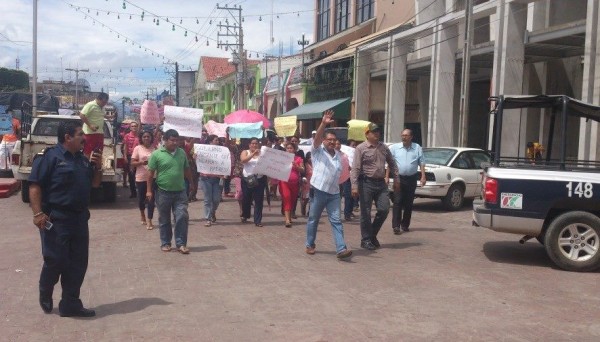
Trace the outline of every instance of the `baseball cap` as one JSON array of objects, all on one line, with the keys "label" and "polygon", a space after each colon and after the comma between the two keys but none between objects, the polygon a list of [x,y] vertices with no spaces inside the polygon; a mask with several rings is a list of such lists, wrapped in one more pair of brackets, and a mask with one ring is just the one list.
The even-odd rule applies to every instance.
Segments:
[{"label": "baseball cap", "polygon": [[369,131],[373,132],[375,131],[379,131],[381,130],[379,126],[377,124],[373,123],[369,123],[365,128],[365,133],[369,132]]}]

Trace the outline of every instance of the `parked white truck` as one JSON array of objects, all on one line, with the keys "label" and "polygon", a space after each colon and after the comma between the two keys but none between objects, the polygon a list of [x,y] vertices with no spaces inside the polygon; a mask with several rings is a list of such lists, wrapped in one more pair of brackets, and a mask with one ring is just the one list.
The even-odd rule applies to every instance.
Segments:
[{"label": "parked white truck", "polygon": [[[60,123],[65,120],[80,120],[79,116],[51,115],[40,115],[33,117],[24,113],[22,123],[22,137],[16,144],[11,157],[11,165],[14,178],[21,181],[22,202],[29,203],[29,185],[28,181],[34,158],[42,153],[44,149],[57,144],[57,130]],[[114,202],[116,198],[117,183],[121,181],[124,163],[120,148],[117,144],[114,136],[115,132],[110,122],[105,121],[103,130],[104,134],[103,160],[102,167],[103,174],[101,188],[92,190],[91,199],[95,202],[101,201],[108,202]]]}]

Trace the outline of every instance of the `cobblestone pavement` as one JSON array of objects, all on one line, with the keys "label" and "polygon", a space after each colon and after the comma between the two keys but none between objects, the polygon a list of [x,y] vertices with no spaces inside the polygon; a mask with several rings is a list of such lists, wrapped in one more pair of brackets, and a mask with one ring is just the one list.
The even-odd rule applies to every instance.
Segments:
[{"label": "cobblestone pavement", "polygon": [[[417,200],[411,232],[398,236],[392,235],[390,216],[379,235],[382,249],[372,252],[359,249],[360,230],[357,222],[345,223],[346,240],[355,252],[350,261],[337,261],[328,221],[323,217],[317,239],[317,255],[304,254],[305,218],[299,218],[293,228],[284,228],[277,201],[265,209],[264,228],[239,224],[237,203],[229,198],[219,207],[217,225],[205,228],[201,219],[202,201],[190,203],[189,255],[161,252],[157,229],[149,231],[140,225],[134,201],[127,199],[126,189],[120,189],[118,203],[92,206],[90,263],[82,291],[83,304],[96,310],[97,316],[91,319],[60,318],[56,308],[50,316],[43,313],[37,302],[37,284],[41,263],[39,235],[31,223],[31,212],[18,195],[0,200],[2,239],[0,243],[0,341],[7,341],[235,341],[430,341],[486,340],[491,341],[600,341],[598,273],[577,274],[557,270],[546,257],[543,247],[533,240],[523,245],[518,245],[519,236],[506,235],[471,226],[471,211],[445,212],[438,201]],[[61,291],[58,286],[54,295],[56,307]]]}]

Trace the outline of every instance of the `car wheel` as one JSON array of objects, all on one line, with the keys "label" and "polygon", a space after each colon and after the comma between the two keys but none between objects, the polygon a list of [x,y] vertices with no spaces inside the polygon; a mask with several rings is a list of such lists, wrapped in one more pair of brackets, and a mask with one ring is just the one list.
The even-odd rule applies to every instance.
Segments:
[{"label": "car wheel", "polygon": [[545,236],[544,244],[548,255],[553,262],[559,267],[565,270],[580,272],[592,271],[600,268],[600,218],[590,213],[582,211],[571,211],[563,214],[555,218],[549,226]]},{"label": "car wheel", "polygon": [[23,203],[28,203],[30,202],[29,193],[29,182],[25,180],[22,180],[21,183],[21,198]]},{"label": "car wheel", "polygon": [[448,191],[447,195],[442,200],[444,205],[448,210],[455,211],[461,209],[463,205],[464,201],[464,191],[463,187],[457,184],[453,184]]}]

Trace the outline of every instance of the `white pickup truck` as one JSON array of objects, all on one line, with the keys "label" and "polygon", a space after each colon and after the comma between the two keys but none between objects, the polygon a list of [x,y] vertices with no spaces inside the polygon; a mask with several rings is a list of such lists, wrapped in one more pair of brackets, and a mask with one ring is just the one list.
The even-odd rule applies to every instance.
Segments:
[{"label": "white pickup truck", "polygon": [[[68,120],[80,120],[78,116],[52,115],[42,115],[31,117],[24,114],[22,126],[22,137],[16,144],[11,159],[11,166],[15,179],[20,180],[21,184],[22,202],[29,203],[29,185],[28,181],[34,158],[46,148],[57,144],[57,130],[61,121]],[[117,183],[122,180],[123,167],[125,162],[122,156],[120,147],[116,145],[113,135],[114,131],[110,122],[105,121],[103,130],[104,134],[103,161],[102,168],[103,174],[101,188],[92,190],[91,199],[95,201],[114,202],[116,198]]]}]

